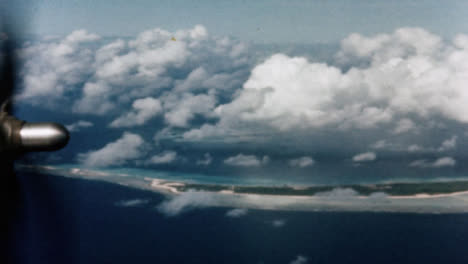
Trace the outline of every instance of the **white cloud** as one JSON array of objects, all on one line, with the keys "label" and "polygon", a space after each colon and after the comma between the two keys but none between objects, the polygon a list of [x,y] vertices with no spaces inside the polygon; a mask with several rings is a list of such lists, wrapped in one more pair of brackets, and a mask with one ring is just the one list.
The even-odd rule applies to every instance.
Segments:
[{"label": "white cloud", "polygon": [[432,166],[436,168],[450,166],[455,166],[456,162],[453,158],[449,157],[444,157],[436,160],[432,165]]},{"label": "white cloud", "polygon": [[162,213],[168,216],[175,216],[188,210],[192,208],[203,208],[212,206],[216,205],[217,198],[216,194],[212,193],[202,192],[198,192],[189,190],[189,191],[183,193],[178,195],[171,199],[163,202],[158,206],[158,210]]},{"label": "white cloud", "polygon": [[[403,28],[391,33],[368,36],[353,34],[343,40],[335,60],[325,63],[278,53],[258,60],[255,50],[246,51],[251,47],[232,39],[210,36],[202,25],[188,29],[169,32],[160,28],[146,30],[133,39],[100,39],[97,35],[81,30],[64,37],[26,43],[21,53],[25,63],[21,76],[24,80],[20,98],[31,104],[62,104],[68,106],[60,108],[79,114],[108,115],[115,118],[110,125],[114,127],[126,127],[146,125],[148,129],[160,129],[148,126],[151,119],[160,114],[166,127],[160,130],[170,136],[169,140],[212,140],[225,144],[236,141],[275,144],[280,137],[284,143],[290,139],[303,142],[298,148],[308,149],[312,145],[324,148],[325,142],[352,140],[358,134],[363,140],[354,144],[342,144],[348,150],[370,145],[377,134],[381,140],[371,148],[393,151],[430,152],[453,150],[456,146],[456,136],[446,140],[440,145],[428,145],[426,141],[426,128],[435,130],[468,123],[467,110],[468,92],[465,88],[468,78],[468,48],[465,35],[461,35],[452,40],[443,41],[440,37],[418,28]],[[270,158],[255,157],[239,162],[257,167],[266,164]],[[408,141],[406,133],[413,131],[421,133],[421,141]],[[344,137],[322,142],[339,134]],[[235,156],[225,162],[236,163]]]},{"label": "white cloud", "polygon": [[298,255],[294,260],[289,263],[292,264],[304,264],[308,263],[308,258],[302,255]]},{"label": "white cloud", "polygon": [[407,118],[405,118],[400,120],[399,120],[396,127],[394,129],[392,133],[397,134],[399,134],[407,132],[415,129],[416,127],[416,126],[412,120]]},{"label": "white cloud", "polygon": [[416,144],[412,144],[408,146],[404,143],[390,142],[386,140],[380,140],[369,146],[374,149],[384,150],[391,151],[403,151],[412,153],[417,152],[433,153],[447,151],[454,149],[456,147],[458,136],[453,136],[450,138],[445,140],[441,143],[439,147],[427,147]]},{"label": "white cloud", "polygon": [[165,117],[165,121],[170,125],[176,127],[184,127],[188,126],[188,122],[195,117],[195,115],[199,114],[208,116],[212,115],[212,111],[216,103],[216,98],[212,95],[201,95],[183,94],[182,96],[178,96],[174,94],[171,94],[164,98],[164,106],[166,109]]},{"label": "white cloud", "polygon": [[151,97],[135,100],[132,105],[133,110],[132,111],[121,116],[113,121],[110,125],[112,127],[128,127],[138,125],[143,125],[147,121],[155,116],[162,111],[162,107],[159,100]]},{"label": "white cloud", "polygon": [[198,165],[202,165],[206,166],[211,164],[212,162],[212,158],[210,154],[205,152],[204,157],[205,158],[197,160],[196,163]]},{"label": "white cloud", "polygon": [[408,152],[412,153],[416,152],[427,153],[433,153],[447,151],[452,150],[456,147],[458,136],[453,136],[445,140],[437,147],[435,146],[424,146],[417,144],[410,144],[409,146],[404,142],[399,142],[396,140],[392,142],[385,140],[380,140],[369,146],[373,149],[402,152]]},{"label": "white cloud", "polygon": [[289,133],[298,131],[330,127],[341,129],[371,129],[393,126],[392,133],[399,134],[417,129],[413,119],[423,122],[429,122],[432,117],[439,117],[460,123],[468,123],[468,92],[465,88],[468,72],[468,47],[461,41],[443,42],[440,37],[419,28],[401,28],[390,34],[381,34],[369,37],[353,34],[343,41],[337,57],[341,62],[354,66],[345,72],[338,67],[317,62],[310,62],[302,57],[292,57],[282,54],[276,54],[254,67],[249,78],[231,102],[216,107],[215,112],[220,119],[216,125],[208,124],[184,133],[184,140],[199,140],[233,134],[237,135],[258,130]]},{"label": "white cloud", "polygon": [[445,151],[453,149],[456,147],[457,140],[457,136],[452,136],[451,138],[443,141],[441,145],[438,149],[438,151]]},{"label": "white cloud", "polygon": [[103,148],[85,153],[78,154],[78,157],[81,162],[87,166],[94,167],[101,167],[115,165],[120,165],[124,164],[130,160],[133,160],[139,158],[144,154],[143,149],[144,141],[142,137],[136,134],[125,132],[122,137],[115,141],[107,144]]},{"label": "white cloud", "polygon": [[365,162],[374,161],[376,158],[377,157],[375,153],[373,152],[364,152],[366,153],[361,153],[354,156],[353,156],[352,160],[355,162]]},{"label": "white cloud", "polygon": [[420,160],[416,160],[410,163],[409,165],[410,167],[429,168],[431,168],[452,167],[456,165],[456,160],[451,157],[441,157],[431,162],[424,159]]},{"label": "white cloud", "polygon": [[295,167],[305,168],[306,167],[313,166],[315,162],[312,158],[308,156],[304,156],[296,159],[292,159],[289,161],[289,165]]},{"label": "white cloud", "polygon": [[62,99],[63,94],[81,84],[87,77],[93,73],[93,68],[89,66],[93,64],[93,51],[86,45],[90,42],[98,40],[99,36],[87,32],[83,30],[79,30],[73,32],[62,40],[49,42],[49,41],[42,42],[35,44],[27,44],[20,51],[21,57],[25,60],[24,67],[22,72],[23,88],[18,98],[23,99],[32,104],[50,104]]},{"label": "white cloud", "polygon": [[80,120],[72,124],[68,125],[66,125],[66,128],[71,132],[77,132],[81,130],[81,128],[88,128],[94,126],[94,124],[88,121]]},{"label": "white cloud", "polygon": [[159,154],[155,155],[151,157],[148,163],[153,164],[168,164],[174,162],[177,158],[177,153],[174,151],[166,151]]},{"label": "white cloud", "polygon": [[99,115],[103,115],[114,109],[115,105],[108,100],[108,95],[112,89],[110,86],[103,82],[87,82],[83,87],[82,91],[83,95],[81,99],[76,100],[71,110],[76,113],[83,113]]},{"label": "white cloud", "polygon": [[100,39],[100,36],[99,36],[95,34],[89,33],[85,30],[84,29],[80,29],[73,32],[65,38],[65,42],[68,43],[75,44],[83,42],[88,42],[95,41]]},{"label": "white cloud", "polygon": [[224,160],[224,163],[228,165],[234,166],[249,167],[256,167],[260,166],[269,162],[269,158],[268,156],[264,156],[261,160],[254,155],[245,155],[241,153],[240,154],[228,158]]},{"label": "white cloud", "polygon": [[248,210],[244,208],[234,208],[236,209],[232,209],[226,212],[226,216],[229,217],[234,218],[238,218],[244,216],[248,213]]},{"label": "white cloud", "polygon": [[[117,127],[142,125],[153,116],[147,107],[141,109],[131,104],[141,98],[158,96],[166,122],[173,127],[187,127],[192,119],[198,116],[211,116],[220,96],[228,96],[240,86],[247,73],[249,59],[244,51],[245,46],[239,42],[228,38],[221,40],[216,37],[211,37],[203,26],[197,25],[190,29],[171,32],[158,28],[147,30],[130,40],[118,39],[110,41],[80,29],[63,38],[56,38],[28,43],[20,52],[26,63],[22,74],[24,80],[22,92],[18,97],[28,103],[52,107],[62,104],[76,113],[102,115],[110,113],[121,115],[110,126]],[[179,74],[188,71],[187,75]]]}]

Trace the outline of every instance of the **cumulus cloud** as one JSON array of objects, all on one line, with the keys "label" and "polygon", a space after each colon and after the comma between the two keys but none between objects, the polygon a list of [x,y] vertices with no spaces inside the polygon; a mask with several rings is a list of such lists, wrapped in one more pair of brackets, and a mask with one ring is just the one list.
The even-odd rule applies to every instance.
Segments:
[{"label": "cumulus cloud", "polygon": [[198,165],[202,165],[206,166],[211,164],[213,159],[212,158],[210,154],[205,152],[204,157],[205,158],[197,160],[196,163]]},{"label": "cumulus cloud", "polygon": [[71,132],[77,132],[81,130],[83,128],[88,128],[94,126],[94,124],[88,121],[80,120],[76,122],[65,126]]},{"label": "cumulus cloud", "polygon": [[[352,129],[374,129],[380,127],[393,127],[390,132],[400,134],[418,129],[413,120],[417,119],[425,124],[433,117],[440,117],[455,122],[468,123],[467,110],[468,93],[465,88],[468,52],[464,35],[457,36],[452,42],[445,42],[438,36],[419,28],[401,28],[390,34],[381,34],[368,37],[357,34],[353,34],[343,40],[337,56],[337,64],[333,65],[317,62],[311,62],[302,57],[292,57],[282,54],[275,54],[253,68],[249,78],[231,102],[218,106],[215,111],[220,120],[217,124],[208,124],[184,133],[185,140],[197,140],[223,135],[228,136],[235,131],[241,134],[247,130],[259,129],[294,132],[302,130],[332,127],[345,130]],[[352,65],[345,72],[339,65]]]},{"label": "cumulus cloud", "polygon": [[226,216],[228,217],[235,218],[239,218],[246,215],[248,212],[248,210],[244,208],[234,208],[236,209],[232,209],[226,212]]},{"label": "cumulus cloud", "polygon": [[161,104],[159,100],[151,97],[135,100],[132,105],[133,110],[132,111],[121,116],[113,121],[110,125],[112,127],[126,127],[138,125],[143,125],[147,121],[155,116],[161,112],[162,108]]},{"label": "cumulus cloud", "polygon": [[364,152],[366,153],[361,153],[354,156],[353,156],[352,160],[355,162],[367,162],[374,161],[376,158],[377,157],[375,153],[373,152]]},{"label": "cumulus cloud", "polygon": [[249,167],[258,167],[269,162],[269,157],[265,156],[261,159],[254,155],[245,155],[241,153],[240,154],[228,158],[224,160],[224,163],[228,165],[234,166]]},{"label": "cumulus cloud", "polygon": [[150,164],[168,164],[174,162],[177,158],[177,153],[174,151],[166,151],[159,154],[152,156],[149,161]]},{"label": "cumulus cloud", "polygon": [[[228,38],[220,38],[209,35],[205,27],[197,25],[192,28],[170,32],[160,28],[145,30],[132,39],[120,39],[108,40],[83,30],[78,30],[63,38],[56,38],[27,43],[20,53],[25,60],[25,66],[22,75],[24,80],[22,93],[18,97],[34,104],[47,103],[53,101],[62,102],[75,113],[81,113],[102,115],[121,111],[123,116],[111,126],[129,126],[125,120],[137,117],[138,124],[145,123],[147,112],[131,103],[142,98],[151,97],[160,99],[167,123],[176,127],[184,127],[193,118],[198,115],[211,115],[219,96],[228,96],[236,91],[234,87],[239,87],[247,76],[249,59],[246,55],[247,46],[238,41]],[[131,108],[125,113],[123,106]]]},{"label": "cumulus cloud", "polygon": [[216,103],[216,98],[212,95],[200,95],[184,94],[179,96],[172,94],[167,96],[163,99],[165,103],[165,107],[167,110],[165,114],[165,120],[170,126],[179,127],[184,127],[188,126],[188,122],[194,118],[197,114],[201,115],[210,116],[214,107]]},{"label": "cumulus cloud", "polygon": [[[353,152],[367,146],[374,150],[412,152],[438,152],[454,150],[457,146],[457,128],[468,123],[467,110],[468,93],[464,86],[468,81],[468,36],[460,35],[451,40],[445,40],[421,28],[402,28],[389,33],[366,36],[352,33],[342,41],[334,58],[329,58],[326,62],[307,60],[308,53],[298,57],[277,52],[260,57],[254,47],[230,38],[211,36],[203,26],[198,25],[188,29],[169,31],[159,28],[149,29],[132,38],[103,38],[83,30],[76,31],[65,37],[26,42],[19,52],[24,60],[21,91],[18,97],[20,101],[42,107],[55,107],[62,103],[62,108],[76,115],[96,115],[113,127],[144,126],[145,133],[153,128],[159,139],[165,137],[174,144],[184,141],[211,141],[220,144],[254,142],[266,148],[272,147],[291,146],[291,156],[317,146],[317,153],[334,144],[341,145],[332,150]],[[250,151],[241,147],[234,150],[240,155],[226,158],[224,164],[240,166],[260,166],[268,163],[269,158],[241,154]],[[432,138],[429,144],[427,135],[448,135],[440,129],[453,129],[452,138]],[[419,133],[418,141],[407,139],[413,131]],[[210,158],[196,160],[198,165],[210,163]],[[301,161],[295,161],[289,165],[301,167]],[[355,141],[356,134],[363,140]]]},{"label": "cumulus cloud", "polygon": [[20,55],[25,60],[24,67],[21,74],[22,80],[22,90],[18,97],[33,104],[43,103],[48,104],[55,102],[62,97],[64,93],[68,92],[76,86],[82,84],[93,72],[92,67],[88,67],[93,64],[93,50],[86,44],[99,40],[99,36],[89,33],[84,30],[79,30],[73,32],[62,40],[56,41],[45,41],[32,44],[28,43],[20,51]]},{"label": "cumulus cloud", "polygon": [[304,264],[308,263],[308,258],[302,255],[298,255],[294,260],[289,263],[292,264]]},{"label": "cumulus cloud", "polygon": [[448,167],[452,167],[456,165],[456,160],[451,157],[442,157],[432,161],[433,162],[424,159],[420,160],[416,160],[410,163],[409,165],[410,167],[427,168],[435,168]]},{"label": "cumulus cloud", "polygon": [[121,165],[126,163],[131,160],[134,160],[141,157],[144,153],[143,149],[144,141],[142,137],[136,134],[125,132],[119,139],[114,142],[109,143],[102,148],[97,150],[93,150],[86,153],[78,154],[78,158],[84,165],[92,167],[101,167],[115,165]]},{"label": "cumulus cloud", "polygon": [[308,156],[304,156],[296,159],[292,159],[289,161],[289,165],[293,167],[298,167],[303,168],[311,166],[313,166],[315,162],[312,158]]}]

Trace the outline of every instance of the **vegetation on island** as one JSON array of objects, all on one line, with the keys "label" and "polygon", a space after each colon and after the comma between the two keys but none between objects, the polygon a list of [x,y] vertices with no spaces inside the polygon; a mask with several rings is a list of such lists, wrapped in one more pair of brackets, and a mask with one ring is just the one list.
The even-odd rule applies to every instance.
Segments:
[{"label": "vegetation on island", "polygon": [[216,192],[223,191],[231,191],[235,193],[248,193],[253,194],[278,195],[312,196],[317,194],[331,191],[336,188],[349,188],[354,190],[360,195],[367,196],[373,193],[382,192],[392,196],[403,195],[430,194],[428,195],[441,194],[445,194],[464,191],[468,191],[468,181],[451,181],[447,182],[436,182],[414,183],[396,183],[364,185],[321,186],[295,187],[286,185],[282,186],[233,186],[225,185],[203,184],[187,184],[176,187],[178,191],[184,192],[185,191],[192,190]]}]

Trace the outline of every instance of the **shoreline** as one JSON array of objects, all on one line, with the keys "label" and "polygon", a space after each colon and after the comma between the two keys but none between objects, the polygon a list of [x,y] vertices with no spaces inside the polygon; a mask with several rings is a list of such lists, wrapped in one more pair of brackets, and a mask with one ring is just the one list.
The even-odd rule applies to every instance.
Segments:
[{"label": "shoreline", "polygon": [[[183,187],[187,185],[186,183],[174,181],[170,181],[159,179],[145,177],[145,180],[151,181],[150,186],[152,188],[164,191],[167,191],[174,194],[181,194],[187,191],[179,191],[176,187]],[[425,199],[432,198],[451,197],[464,195],[468,195],[468,189],[467,191],[463,191],[448,193],[435,194],[419,193],[412,195],[391,195],[385,194],[388,198],[393,199]],[[317,197],[317,195],[281,195],[261,194],[253,192],[249,193],[249,192],[238,193],[231,190],[210,191],[208,190],[195,190],[202,192],[209,192],[230,195],[236,194],[237,195],[260,195],[280,197],[291,197],[296,198],[313,197]],[[360,195],[356,198],[364,199],[369,198],[369,196]]]},{"label": "shoreline", "polygon": [[139,189],[152,191],[166,196],[169,203],[178,199],[187,200],[196,207],[202,202],[204,206],[272,210],[313,211],[373,212],[430,213],[434,214],[443,213],[468,213],[468,190],[438,194],[430,194],[418,193],[414,195],[389,195],[378,190],[366,196],[361,194],[350,188],[334,188],[324,192],[318,192],[314,195],[295,195],[291,194],[285,195],[242,192],[237,192],[232,188],[227,187],[220,189],[209,187],[213,190],[200,190],[187,188],[191,184],[148,177],[133,177],[129,175],[116,175],[104,172],[99,172],[75,168],[65,169],[48,166],[23,167],[22,169],[40,173],[45,173],[65,177],[103,181]]},{"label": "shoreline", "polygon": [[[144,180],[148,185],[146,189],[152,189],[160,191],[164,193],[180,194],[187,191],[181,191],[177,188],[191,187],[192,185],[210,187],[219,187],[224,188],[218,191],[213,191],[206,189],[199,190],[195,187],[190,190],[226,194],[236,194],[265,195],[291,197],[312,197],[319,196],[330,191],[318,191],[315,195],[273,194],[267,194],[247,191],[237,192],[233,190],[235,187],[245,188],[245,186],[225,185],[202,183],[193,184],[180,181],[170,180],[148,177],[143,177],[139,179],[135,177],[135,180]],[[122,179],[125,177],[133,177],[128,174],[113,174],[105,172],[76,168],[64,169],[46,165],[42,166],[36,165],[20,165],[20,170],[24,169],[32,171],[46,172],[61,176],[94,179],[99,179],[114,182],[112,179]],[[468,195],[468,187],[467,190],[444,193],[439,193],[431,194],[424,192],[417,193],[409,195],[396,195],[388,194],[380,189],[377,189],[368,195],[360,194],[356,197],[364,199],[367,198],[373,194],[380,193],[384,194],[388,197],[394,199],[424,199],[431,198],[452,197],[462,195]],[[305,186],[299,187],[298,186],[280,186],[282,187],[262,186],[249,186],[246,188],[280,188],[285,188],[297,191],[305,190],[313,186]],[[359,186],[358,185],[332,186],[327,186],[331,191],[341,189],[354,189],[349,186]],[[366,184],[361,186],[375,186],[375,184],[370,185]],[[402,183],[391,183],[384,185],[398,184]],[[407,183],[410,184],[418,184],[416,183]]]}]

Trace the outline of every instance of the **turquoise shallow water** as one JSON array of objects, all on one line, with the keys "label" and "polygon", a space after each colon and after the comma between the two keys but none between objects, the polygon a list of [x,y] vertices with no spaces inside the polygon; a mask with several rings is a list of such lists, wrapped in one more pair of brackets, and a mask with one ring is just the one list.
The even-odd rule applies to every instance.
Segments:
[{"label": "turquoise shallow water", "polygon": [[[58,169],[65,169],[70,170],[74,168],[107,174],[115,176],[142,178],[154,178],[172,181],[176,181],[188,183],[225,185],[260,186],[282,186],[286,185],[293,186],[334,185],[342,185],[340,184],[333,184],[317,183],[310,179],[297,177],[283,177],[285,178],[259,176],[245,175],[218,175],[195,173],[191,173],[140,168],[130,168],[126,167],[118,168],[91,168],[83,166],[79,164],[62,164],[52,166]],[[345,184],[349,184],[389,183],[396,182],[428,182],[468,180],[468,177],[444,177],[420,179],[409,177],[400,177],[393,180],[379,180],[368,182],[364,181]]]},{"label": "turquoise shallow water", "polygon": [[110,174],[114,176],[131,177],[136,177],[143,178],[145,177],[184,182],[189,183],[212,184],[227,185],[274,186],[287,184],[296,185],[301,185],[301,183],[290,181],[286,182],[275,179],[248,177],[222,176],[216,175],[208,175],[193,173],[189,173],[165,171],[161,171],[149,169],[129,168],[94,168],[84,167],[78,164],[63,164],[61,165],[54,165],[53,167],[61,169],[71,169],[76,168],[84,170],[88,170]]}]

